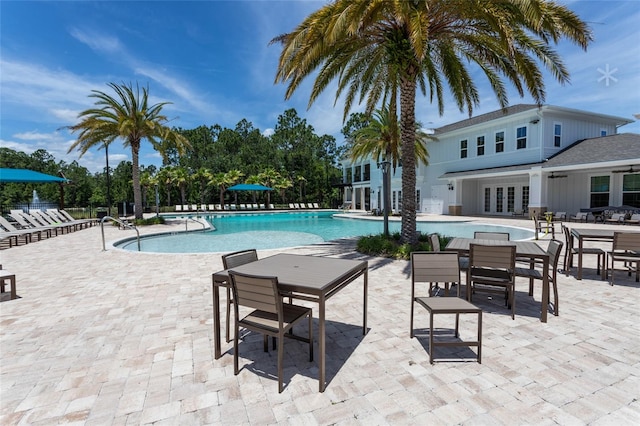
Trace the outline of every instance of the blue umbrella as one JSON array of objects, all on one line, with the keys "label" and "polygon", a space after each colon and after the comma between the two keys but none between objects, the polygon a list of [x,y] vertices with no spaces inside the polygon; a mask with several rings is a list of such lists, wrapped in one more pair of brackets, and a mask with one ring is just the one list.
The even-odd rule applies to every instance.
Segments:
[{"label": "blue umbrella", "polygon": [[263,185],[255,184],[238,184],[228,188],[228,190],[235,191],[269,191],[273,189],[271,188]]}]

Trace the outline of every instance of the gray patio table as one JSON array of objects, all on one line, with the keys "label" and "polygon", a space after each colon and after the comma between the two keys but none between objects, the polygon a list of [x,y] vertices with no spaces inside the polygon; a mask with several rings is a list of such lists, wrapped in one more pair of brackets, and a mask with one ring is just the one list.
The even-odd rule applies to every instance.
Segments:
[{"label": "gray patio table", "polygon": [[[582,263],[583,245],[584,241],[603,241],[612,243],[614,239],[614,232],[625,232],[632,233],[638,231],[631,231],[616,229],[584,229],[572,228],[571,232],[578,240],[578,264],[577,279],[582,280]],[[608,266],[606,258],[604,267],[605,272]],[[602,275],[606,275],[606,273]]]},{"label": "gray patio table", "polygon": [[[238,272],[249,274],[274,276],[278,277],[279,286],[283,292],[289,292],[297,299],[315,302],[319,304],[319,391],[323,392],[325,388],[325,301],[362,275],[363,277],[363,336],[367,331],[367,313],[368,261],[363,261],[304,255],[284,254],[278,254],[231,269]],[[214,330],[215,360],[221,357],[220,318],[219,305],[220,301],[219,288],[228,285],[228,270],[212,273]]]},{"label": "gray patio table", "polygon": [[547,315],[549,299],[549,282],[548,278],[549,272],[549,257],[547,252],[534,242],[530,241],[513,241],[461,238],[457,237],[450,240],[445,250],[456,251],[467,254],[469,251],[470,244],[493,245],[515,245],[516,249],[516,254],[518,258],[528,258],[532,261],[542,261],[543,267],[543,279],[540,322],[547,322]]}]

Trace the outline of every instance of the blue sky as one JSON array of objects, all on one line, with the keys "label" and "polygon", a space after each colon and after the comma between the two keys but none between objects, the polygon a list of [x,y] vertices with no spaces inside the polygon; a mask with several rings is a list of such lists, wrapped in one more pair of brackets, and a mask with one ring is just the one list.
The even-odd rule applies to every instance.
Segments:
[{"label": "blue sky", "polygon": [[[218,124],[232,129],[244,117],[263,132],[272,131],[279,115],[293,107],[320,135],[331,134],[341,143],[343,105],[340,101],[334,106],[335,91],[330,88],[307,110],[310,81],[301,87],[291,100],[284,101],[285,85],[273,85],[280,48],[268,43],[274,36],[290,31],[310,13],[323,5],[322,1],[114,1],[4,1],[0,3],[0,145],[28,153],[43,147],[58,159],[68,162],[75,160],[95,173],[104,167],[104,151],[92,150],[79,159],[77,153],[65,153],[75,137],[62,128],[76,123],[78,112],[93,106],[94,99],[87,97],[93,89],[111,93],[106,83],[137,83],[149,87],[152,102],[173,102],[163,109],[173,125],[187,129]],[[571,83],[563,87],[547,77],[547,104],[598,112],[632,119],[640,110],[640,1],[579,0],[563,2],[591,25],[595,39],[587,52],[563,42],[557,48],[571,72]],[[443,116],[424,98],[418,97],[416,107],[417,117],[424,127],[437,127],[466,118],[449,99]],[[473,115],[497,110],[498,105],[486,82],[478,78],[482,102]],[[109,151],[111,164],[130,159],[130,152],[115,142]],[[158,155],[145,144],[141,153],[141,165],[160,164]],[[621,127],[621,132],[640,133],[640,121]],[[521,100],[514,91],[510,98],[511,104],[532,102],[527,96]]]}]

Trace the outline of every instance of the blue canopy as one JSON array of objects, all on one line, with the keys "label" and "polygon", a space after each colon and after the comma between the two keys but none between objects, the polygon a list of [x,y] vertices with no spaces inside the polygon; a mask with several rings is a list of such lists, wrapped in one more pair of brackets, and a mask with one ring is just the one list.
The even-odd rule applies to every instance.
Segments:
[{"label": "blue canopy", "polygon": [[0,168],[0,182],[4,183],[9,182],[41,183],[64,182],[68,182],[68,179],[25,169],[18,169]]},{"label": "blue canopy", "polygon": [[235,191],[267,191],[272,190],[272,188],[265,186],[257,184],[238,184],[228,188],[228,190]]}]

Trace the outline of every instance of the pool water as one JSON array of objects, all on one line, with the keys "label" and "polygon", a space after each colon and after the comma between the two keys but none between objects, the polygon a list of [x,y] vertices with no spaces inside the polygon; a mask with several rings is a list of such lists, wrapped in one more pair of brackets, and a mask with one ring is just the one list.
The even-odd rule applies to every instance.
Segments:
[{"label": "pool water", "polygon": [[[213,225],[214,230],[203,232],[176,233],[141,237],[141,251],[164,253],[186,253],[229,252],[251,248],[262,249],[273,249],[308,245],[343,238],[381,234],[384,228],[383,221],[352,218],[334,217],[335,211],[320,211],[316,212],[288,212],[229,214],[212,214],[205,217]],[[534,233],[527,229],[475,223],[437,221],[439,222],[417,222],[417,229],[424,234],[435,232],[443,236],[458,237],[473,237],[474,231],[500,232],[509,232],[511,240],[530,239]],[[135,238],[129,238],[114,245],[119,248],[137,252],[137,243]],[[399,221],[389,221],[389,229],[391,233],[400,232],[401,225]]]}]

